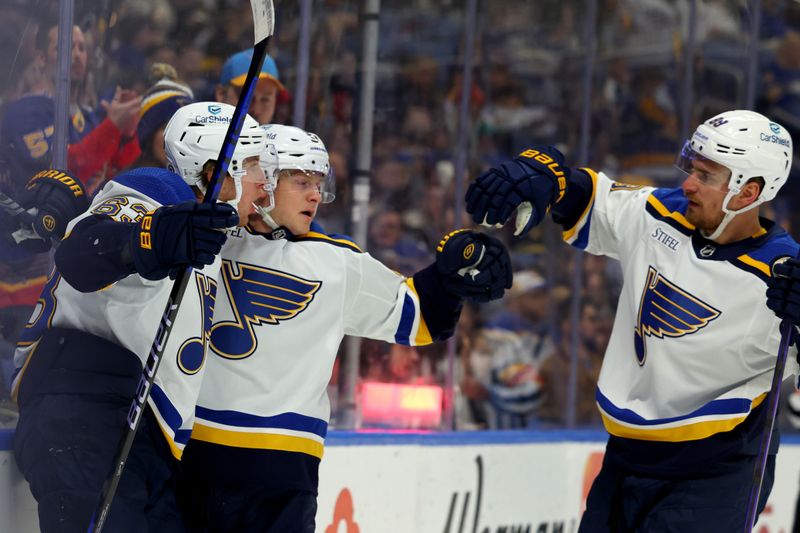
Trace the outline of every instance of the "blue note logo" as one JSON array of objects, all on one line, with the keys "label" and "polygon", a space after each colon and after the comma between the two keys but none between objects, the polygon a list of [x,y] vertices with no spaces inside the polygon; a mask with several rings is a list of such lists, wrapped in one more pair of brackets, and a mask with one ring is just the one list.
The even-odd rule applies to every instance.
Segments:
[{"label": "blue note logo", "polygon": [[634,334],[634,343],[638,362],[641,367],[645,362],[647,353],[646,338],[651,335],[658,338],[671,337],[679,337],[697,332],[719,316],[721,312],[667,280],[654,267],[649,267],[648,274],[641,298],[637,322]]},{"label": "blue note logo", "polygon": [[305,311],[322,285],[322,281],[307,280],[284,272],[246,263],[233,263],[228,260],[222,260],[222,277],[233,315],[232,320],[218,322],[211,328],[211,348],[216,354],[229,359],[240,359],[248,357],[254,353],[258,344],[257,327],[265,324],[278,325],[283,321],[290,320]]}]

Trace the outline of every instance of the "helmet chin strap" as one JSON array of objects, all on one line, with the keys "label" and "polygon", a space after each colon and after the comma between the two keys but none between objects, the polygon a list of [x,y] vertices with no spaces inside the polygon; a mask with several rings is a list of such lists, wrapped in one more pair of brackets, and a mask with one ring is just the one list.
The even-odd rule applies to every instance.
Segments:
[{"label": "helmet chin strap", "polygon": [[715,230],[710,234],[706,236],[706,232],[701,230],[701,234],[708,240],[716,241],[724,231],[735,216],[750,210],[761,204],[763,200],[760,196],[752,203],[736,211],[728,209],[728,205],[731,199],[742,191],[735,189],[731,189],[727,193],[723,202],[722,209],[725,214],[724,215],[722,220]]},{"label": "helmet chin strap", "polygon": [[269,198],[269,206],[264,206],[253,204],[258,213],[259,213],[266,224],[273,230],[279,229],[280,225],[276,223],[269,213],[275,208],[275,196],[274,194],[275,186],[272,182],[268,181],[265,187]]}]

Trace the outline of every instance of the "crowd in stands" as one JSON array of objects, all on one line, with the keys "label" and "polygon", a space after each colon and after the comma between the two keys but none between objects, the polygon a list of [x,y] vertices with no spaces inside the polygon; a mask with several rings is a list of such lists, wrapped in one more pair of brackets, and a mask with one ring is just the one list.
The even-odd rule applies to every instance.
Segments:
[{"label": "crowd in stands", "polygon": [[[381,5],[367,251],[392,268],[408,275],[428,264],[441,234],[469,223],[464,213],[454,213],[455,180],[467,181],[485,168],[535,144],[557,144],[573,164],[585,164],[628,183],[676,186],[679,178],[671,164],[690,126],[720,111],[744,106],[750,15],[735,0],[697,0],[692,95],[682,93],[690,1],[686,0],[599,0],[595,44],[584,46],[583,2],[504,0],[480,3],[471,87],[463,87],[465,2],[454,0],[384,0]],[[175,109],[191,101],[213,100],[235,103],[247,67],[252,37],[250,5],[247,0],[89,0],[75,2],[67,165],[91,191],[130,166],[164,166],[163,127]],[[517,274],[509,296],[497,305],[464,307],[455,345],[455,426],[459,429],[601,426],[594,400],[594,387],[611,328],[621,277],[616,262],[587,255],[580,264],[560,238],[560,228],[549,222],[519,240],[506,229],[494,231],[511,249]],[[294,105],[306,105],[306,129],[319,134],[328,147],[337,181],[337,201],[319,209],[319,222],[328,232],[349,234],[360,93],[361,2],[354,0],[315,0],[313,4],[306,102],[297,102],[299,13],[298,2],[277,2],[278,26],[251,113],[260,122],[291,123]],[[10,23],[0,39],[0,189],[13,197],[35,171],[51,166],[53,150],[57,3],[0,0],[0,13]],[[796,141],[800,138],[800,4],[791,1],[763,0],[756,109],[786,125]],[[47,274],[49,255],[34,255],[3,245],[0,260],[0,398],[8,398],[13,342],[34,308]],[[364,341],[359,374],[362,381],[445,384],[447,350],[443,345],[424,350]],[[795,172],[769,214],[800,238],[800,211],[792,208],[800,197],[800,162],[795,154]],[[579,161],[582,74],[587,50],[596,52],[590,107],[591,137],[586,161]],[[456,143],[462,128],[468,128],[467,168],[464,176],[456,176]],[[583,281],[578,308],[572,306],[574,265],[579,263]],[[0,399],[0,423],[14,423],[12,402]],[[461,93],[468,91],[470,124],[459,124]],[[690,104],[688,126],[680,120],[686,101]]]}]

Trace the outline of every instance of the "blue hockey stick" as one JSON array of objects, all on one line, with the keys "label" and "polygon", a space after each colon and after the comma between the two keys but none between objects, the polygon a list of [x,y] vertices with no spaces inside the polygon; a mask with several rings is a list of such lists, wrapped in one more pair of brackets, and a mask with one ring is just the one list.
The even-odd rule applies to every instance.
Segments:
[{"label": "blue hockey stick", "polygon": [[[185,268],[179,274],[174,283],[155,338],[152,344],[127,417],[127,423],[114,460],[113,469],[104,483],[99,504],[89,525],[88,533],[101,533],[119,483],[158,369],[182,299],[190,278],[191,268]],[[248,73],[227,131],[203,201],[205,203],[216,202],[223,179],[220,178],[225,176],[240,134],[263,64],[269,40],[274,31],[274,8],[272,0],[250,0],[253,13],[256,43]]]},{"label": "blue hockey stick", "polygon": [[758,512],[758,506],[763,479],[776,417],[784,371],[788,350],[794,339],[795,327],[791,322],[784,320],[780,323],[781,339],[770,391],[768,397],[768,402],[766,416],[762,432],[761,441],[753,476],[753,482],[749,496],[744,533],[751,533],[755,524]]}]

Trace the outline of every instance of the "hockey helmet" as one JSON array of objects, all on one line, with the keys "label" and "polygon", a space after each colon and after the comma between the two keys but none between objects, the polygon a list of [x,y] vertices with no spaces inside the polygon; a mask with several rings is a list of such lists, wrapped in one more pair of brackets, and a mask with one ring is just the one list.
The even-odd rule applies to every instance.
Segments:
[{"label": "hockey helmet", "polygon": [[[704,158],[724,166],[732,172],[727,185],[729,189],[721,209],[726,213],[737,214],[751,209],[774,198],[788,178],[792,162],[792,138],[783,126],[756,112],[745,110],[735,110],[719,114],[700,125],[685,144],[676,161],[676,166],[688,174],[692,172],[692,159]],[[764,187],[756,201],[742,209],[734,212],[727,209],[730,199],[741,192],[743,186],[751,179],[758,177],[764,179]]]},{"label": "hockey helmet", "polygon": [[[210,160],[216,160],[222,147],[222,143],[234,113],[235,107],[228,104],[215,102],[196,102],[185,106],[177,110],[166,126],[164,136],[165,151],[168,163],[168,169],[180,175],[187,184],[197,187],[205,193],[205,186],[202,179],[202,167]],[[266,147],[264,132],[250,115],[246,115],[238,141],[231,158],[228,171],[236,183],[237,197],[241,194],[241,178],[246,175],[244,160],[253,156],[260,156]]]},{"label": "hockey helmet", "polygon": [[308,132],[298,127],[274,124],[261,125],[265,135],[268,148],[261,153],[261,164],[267,179],[266,189],[269,196],[269,206],[259,206],[260,214],[270,226],[276,227],[268,213],[275,207],[274,192],[280,178],[290,172],[296,177],[298,171],[314,181],[319,181],[318,190],[321,196],[321,203],[331,203],[335,198],[335,178],[332,171],[327,150],[323,142],[316,134]]}]

